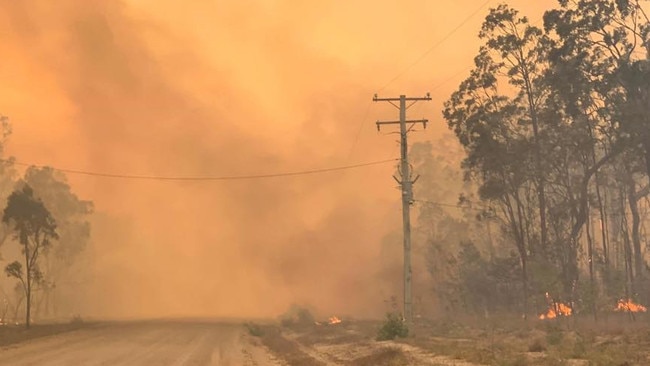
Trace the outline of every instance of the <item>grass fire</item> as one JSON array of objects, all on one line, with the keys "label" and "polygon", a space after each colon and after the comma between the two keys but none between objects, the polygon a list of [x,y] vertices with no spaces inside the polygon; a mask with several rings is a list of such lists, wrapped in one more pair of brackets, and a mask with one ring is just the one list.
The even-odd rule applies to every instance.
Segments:
[{"label": "grass fire", "polygon": [[338,324],[342,322],[337,316],[333,316],[328,319],[328,324],[333,325]]},{"label": "grass fire", "polygon": [[615,309],[613,310],[617,311],[626,312],[631,312],[635,313],[640,312],[645,312],[648,310],[645,306],[635,303],[631,300],[629,299],[625,300],[621,299],[622,300],[619,300]]},{"label": "grass fire", "polygon": [[567,305],[563,303],[554,301],[547,291],[545,294],[546,299],[549,304],[549,307],[545,313],[541,314],[538,318],[541,320],[550,319],[554,319],[560,316],[570,316],[572,313],[572,308]]}]

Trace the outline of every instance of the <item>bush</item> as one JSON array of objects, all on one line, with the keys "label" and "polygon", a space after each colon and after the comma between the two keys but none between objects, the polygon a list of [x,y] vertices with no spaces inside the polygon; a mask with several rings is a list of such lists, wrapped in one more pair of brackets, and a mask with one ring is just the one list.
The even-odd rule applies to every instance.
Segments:
[{"label": "bush", "polygon": [[79,315],[74,315],[70,321],[70,324],[75,325],[80,325],[84,323],[84,322],[81,316]]},{"label": "bush", "polygon": [[305,307],[298,306],[293,304],[290,309],[282,315],[280,317],[280,322],[282,326],[287,327],[302,327],[314,325],[315,320],[310,310]]},{"label": "bush", "polygon": [[547,333],[546,339],[548,344],[555,346],[559,345],[562,341],[563,337],[563,335],[562,331],[556,328],[550,328]]},{"label": "bush", "polygon": [[377,340],[380,341],[388,340],[392,340],[398,337],[403,338],[407,337],[409,332],[408,328],[403,319],[401,315],[397,313],[387,313],[385,322],[383,324],[378,333]]},{"label": "bush", "polygon": [[245,326],[247,329],[250,335],[256,337],[261,337],[265,334],[264,333],[261,327],[258,325],[254,323],[246,323]]},{"label": "bush", "polygon": [[536,339],[530,344],[528,348],[528,352],[542,352],[546,351],[546,348],[542,341],[538,339]]}]

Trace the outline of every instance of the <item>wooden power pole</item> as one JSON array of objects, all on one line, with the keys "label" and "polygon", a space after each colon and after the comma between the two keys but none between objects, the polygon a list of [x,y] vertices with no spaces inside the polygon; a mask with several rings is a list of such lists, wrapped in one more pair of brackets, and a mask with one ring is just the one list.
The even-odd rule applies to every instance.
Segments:
[{"label": "wooden power pole", "polygon": [[[412,277],[411,260],[411,240],[410,217],[410,206],[413,202],[412,186],[418,178],[411,179],[411,171],[408,159],[408,152],[407,135],[416,124],[421,123],[425,129],[428,120],[424,119],[416,120],[406,120],[406,110],[412,105],[419,101],[430,101],[431,98],[428,92],[426,97],[408,97],[401,95],[396,98],[378,98],[376,94],[373,99],[374,102],[382,101],[389,102],[400,110],[399,121],[377,121],[376,124],[379,131],[382,125],[399,124],[400,132],[400,136],[401,156],[399,170],[400,179],[394,176],[395,180],[400,184],[402,196],[403,233],[404,259],[403,271],[404,279],[404,296],[403,315],[406,321],[411,323],[413,319],[411,281]],[[399,105],[394,103],[399,101]],[[407,101],[411,103],[408,106]]]}]

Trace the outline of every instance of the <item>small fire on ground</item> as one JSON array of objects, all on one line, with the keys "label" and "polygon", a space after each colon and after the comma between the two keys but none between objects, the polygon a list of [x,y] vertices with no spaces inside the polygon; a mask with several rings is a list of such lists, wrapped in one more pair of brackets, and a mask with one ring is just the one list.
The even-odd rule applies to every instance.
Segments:
[{"label": "small fire on ground", "polygon": [[619,299],[617,306],[614,310],[616,311],[631,312],[646,312],[647,308],[642,305],[632,302],[630,298],[626,301],[622,299],[620,301]]},{"label": "small fire on ground", "polygon": [[572,313],[572,309],[565,304],[560,302],[556,302],[550,297],[548,293],[545,293],[546,297],[549,303],[549,308],[546,313],[539,315],[539,319],[543,320],[548,319],[553,319],[559,316],[570,316]]},{"label": "small fire on ground", "polygon": [[329,325],[333,325],[338,324],[342,322],[337,316],[332,316],[326,321],[328,322],[315,322],[316,325],[322,325],[324,324]]},{"label": "small fire on ground", "polygon": [[328,319],[328,324],[332,325],[341,323],[341,321],[338,317],[334,316],[333,316]]}]

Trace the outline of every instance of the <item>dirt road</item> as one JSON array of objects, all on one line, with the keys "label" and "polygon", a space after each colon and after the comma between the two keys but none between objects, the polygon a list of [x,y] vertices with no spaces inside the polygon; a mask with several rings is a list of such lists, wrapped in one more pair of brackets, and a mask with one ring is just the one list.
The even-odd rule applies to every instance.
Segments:
[{"label": "dirt road", "polygon": [[280,364],[268,351],[252,339],[241,325],[205,322],[191,322],[147,322],[112,324],[69,332],[16,344],[0,348],[0,365],[24,366],[105,365],[164,365],[177,366],[188,365],[279,366]]}]

